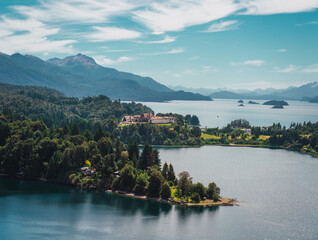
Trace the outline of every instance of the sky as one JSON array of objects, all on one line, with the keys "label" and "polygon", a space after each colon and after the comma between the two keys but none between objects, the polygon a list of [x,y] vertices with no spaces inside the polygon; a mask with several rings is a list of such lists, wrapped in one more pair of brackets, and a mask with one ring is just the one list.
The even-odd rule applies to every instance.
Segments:
[{"label": "sky", "polygon": [[297,86],[318,80],[318,0],[162,0],[158,1],[146,0],[27,0],[0,0],[0,52],[11,54],[18,52],[22,54],[31,54],[46,60],[55,57],[61,58],[79,53],[93,57],[98,64],[145,76],[149,76],[166,85],[179,85],[195,88],[226,88],[233,89],[284,88],[290,86]]}]

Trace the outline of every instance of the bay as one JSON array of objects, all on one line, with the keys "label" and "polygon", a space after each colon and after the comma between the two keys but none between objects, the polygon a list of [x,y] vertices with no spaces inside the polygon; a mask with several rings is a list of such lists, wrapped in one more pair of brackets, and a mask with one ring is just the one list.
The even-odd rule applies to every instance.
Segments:
[{"label": "bay", "polygon": [[248,104],[248,100],[244,100],[244,107],[240,107],[237,99],[214,99],[214,101],[182,101],[160,102],[140,102],[152,108],[157,113],[178,113],[184,115],[189,114],[198,116],[202,127],[224,127],[233,120],[238,119],[245,119],[249,121],[252,126],[268,126],[279,122],[284,126],[289,127],[291,122],[302,123],[305,121],[318,122],[318,103],[313,103],[297,101],[288,101],[289,105],[284,107],[284,109],[271,109],[272,106],[262,105],[265,101],[263,100],[251,100],[261,104]]},{"label": "bay", "polygon": [[187,208],[111,195],[104,192],[87,192],[79,189],[49,183],[34,181],[26,181],[0,177],[0,239],[117,239],[240,239],[317,239],[318,233],[318,176],[317,172],[318,161],[313,157],[286,150],[242,147],[204,146],[199,148],[164,148],[159,150],[161,158],[174,165],[176,172],[189,171],[196,182],[200,181],[207,185],[210,181],[215,181],[221,188],[221,195],[225,197],[234,197],[241,201],[239,206],[227,207],[199,208]]}]

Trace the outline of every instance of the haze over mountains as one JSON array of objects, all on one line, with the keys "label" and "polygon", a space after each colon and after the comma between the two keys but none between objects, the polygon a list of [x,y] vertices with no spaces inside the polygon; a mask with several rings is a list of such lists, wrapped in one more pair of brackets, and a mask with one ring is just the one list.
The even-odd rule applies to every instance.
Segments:
[{"label": "haze over mountains", "polygon": [[200,88],[196,89],[192,88],[187,88],[180,86],[171,86],[172,89],[177,90],[184,90],[202,94],[208,96],[212,98],[231,99],[250,99],[269,100],[273,99],[280,100],[306,100],[304,101],[310,100],[315,97],[318,97],[318,82],[313,82],[297,87],[289,87],[285,89],[272,89],[274,88],[264,89],[246,90],[242,89],[238,90],[232,90],[227,88],[219,89],[210,89]]},{"label": "haze over mountains", "polygon": [[22,55],[18,53],[12,55],[0,54],[0,82],[21,85],[25,85],[44,86],[58,90],[69,96],[81,97],[86,96],[92,96],[102,94],[107,96],[112,99],[130,100],[137,101],[158,101],[181,100],[211,100],[210,97],[183,91],[175,91],[149,77],[143,77],[111,68],[102,67],[95,62],[93,58],[80,54],[62,59],[55,58],[44,61],[32,55]]}]

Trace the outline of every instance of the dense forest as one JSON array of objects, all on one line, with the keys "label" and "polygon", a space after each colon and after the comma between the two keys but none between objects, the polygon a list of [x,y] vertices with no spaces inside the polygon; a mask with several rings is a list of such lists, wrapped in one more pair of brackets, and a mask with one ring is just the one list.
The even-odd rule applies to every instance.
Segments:
[{"label": "dense forest", "polygon": [[133,115],[145,113],[155,113],[150,108],[144,105],[135,103],[123,103],[119,101],[112,101],[106,96],[87,97],[82,99],[65,97],[62,93],[48,88],[40,87],[17,86],[13,85],[0,83],[0,110],[7,114],[11,120],[21,120],[29,118],[35,121],[41,120],[50,128],[64,128],[64,132],[74,131],[78,128],[81,133],[88,132],[94,133],[99,130],[107,131],[111,133],[116,137],[120,137],[123,142],[127,144],[132,140],[136,140],[138,144],[144,144],[147,142],[153,145],[201,145],[201,138],[200,140],[201,133],[200,128],[196,127],[190,129],[187,125],[199,125],[199,119],[195,116],[184,116],[176,114],[157,114],[160,116],[165,115],[176,116],[178,120],[177,124],[159,125],[145,124],[143,123],[119,127],[119,121],[123,115]]},{"label": "dense forest", "polygon": [[53,180],[60,183],[66,183],[88,189],[95,189],[132,192],[138,195],[146,195],[151,198],[171,199],[181,202],[199,202],[204,199],[210,199],[217,202],[220,198],[220,190],[213,181],[206,187],[201,183],[193,183],[188,172],[181,172],[176,178],[173,167],[165,162],[161,168],[161,162],[158,151],[146,143],[141,153],[136,142],[132,141],[127,145],[110,133],[99,129],[94,135],[88,134],[86,130],[82,135],[76,126],[69,131],[64,128],[48,128],[43,121],[34,121],[30,119],[16,120],[12,119],[12,114],[5,112],[0,115],[0,173],[27,179],[44,179]]},{"label": "dense forest", "polygon": [[[293,123],[287,128],[279,123],[275,123],[271,126],[267,127],[252,127],[247,120],[241,119],[233,121],[225,127],[220,129],[218,128],[211,128],[205,129],[202,133],[202,142],[206,144],[236,144],[260,146],[282,147],[318,156],[318,122],[314,123],[309,122],[299,123]],[[248,130],[251,132],[246,132]]]}]

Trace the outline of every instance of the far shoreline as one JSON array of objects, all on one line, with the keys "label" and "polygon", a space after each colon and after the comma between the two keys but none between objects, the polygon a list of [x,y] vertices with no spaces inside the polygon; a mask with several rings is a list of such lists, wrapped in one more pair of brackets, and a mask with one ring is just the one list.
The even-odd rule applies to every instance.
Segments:
[{"label": "far shoreline", "polygon": [[215,146],[234,147],[243,147],[260,148],[275,149],[279,149],[296,152],[301,154],[310,155],[315,158],[318,158],[318,153],[305,152],[305,151],[294,149],[282,146],[276,146],[262,145],[242,144],[236,144],[232,143],[228,144],[213,144],[205,143],[201,145],[152,145],[152,147],[157,148],[199,148],[205,146]]}]

